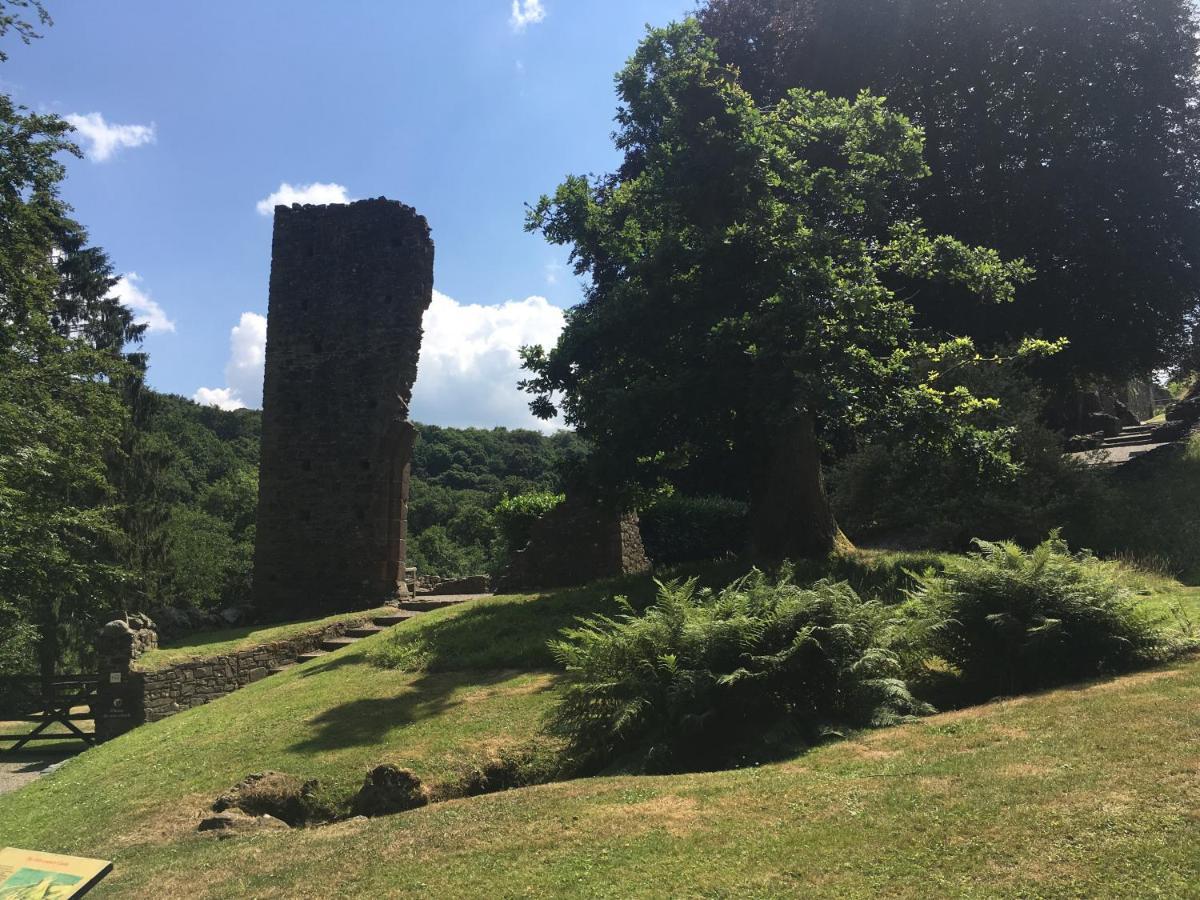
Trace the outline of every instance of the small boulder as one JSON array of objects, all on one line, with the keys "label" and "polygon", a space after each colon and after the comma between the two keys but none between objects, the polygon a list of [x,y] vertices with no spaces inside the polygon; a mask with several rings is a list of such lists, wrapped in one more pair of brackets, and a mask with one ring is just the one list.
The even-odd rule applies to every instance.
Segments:
[{"label": "small boulder", "polygon": [[368,774],[354,801],[353,810],[355,814],[371,817],[394,814],[426,805],[429,801],[429,791],[412,771],[387,764],[376,767]]},{"label": "small boulder", "polygon": [[1102,431],[1106,437],[1115,437],[1120,435],[1122,431],[1121,421],[1115,416],[1107,413],[1099,412],[1087,416],[1088,433],[1095,431]]},{"label": "small boulder", "polygon": [[219,615],[222,621],[227,625],[232,627],[241,623],[245,618],[243,609],[231,607],[220,611]]},{"label": "small boulder", "polygon": [[1065,449],[1069,452],[1085,452],[1100,449],[1104,443],[1105,437],[1103,432],[1094,432],[1096,433],[1085,435],[1079,435],[1069,438],[1065,445]]},{"label": "small boulder", "polygon": [[1142,420],[1130,409],[1128,405],[1120,400],[1114,398],[1111,402],[1112,414],[1116,416],[1120,423],[1124,427],[1136,427],[1142,425]]},{"label": "small boulder", "polygon": [[1187,423],[1180,421],[1169,421],[1154,428],[1150,435],[1150,441],[1158,443],[1177,441],[1187,436],[1189,429]]}]

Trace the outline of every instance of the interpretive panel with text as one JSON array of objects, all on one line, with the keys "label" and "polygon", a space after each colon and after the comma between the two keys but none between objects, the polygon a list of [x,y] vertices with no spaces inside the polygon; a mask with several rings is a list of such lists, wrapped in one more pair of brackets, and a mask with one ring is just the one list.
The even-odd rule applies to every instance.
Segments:
[{"label": "interpretive panel with text", "polygon": [[11,848],[4,848],[0,853],[0,900],[70,900],[84,895],[112,870],[112,862]]}]

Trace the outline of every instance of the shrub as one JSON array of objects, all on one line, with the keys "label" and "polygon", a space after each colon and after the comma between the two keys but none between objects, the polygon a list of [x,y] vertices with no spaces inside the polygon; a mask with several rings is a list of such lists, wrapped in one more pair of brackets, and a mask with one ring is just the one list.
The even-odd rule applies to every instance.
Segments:
[{"label": "shrub", "polygon": [[738,554],[744,549],[748,508],[747,503],[720,497],[692,497],[672,495],[658,499],[640,513],[641,532],[647,555],[658,565],[673,565],[679,563],[715,559],[731,554]]},{"label": "shrub", "polygon": [[493,518],[497,532],[497,546],[495,557],[498,567],[503,568],[510,560],[513,554],[523,549],[529,541],[533,524],[565,500],[565,495],[548,492],[533,492],[505,499],[497,505],[493,512]]},{"label": "shrub", "polygon": [[1065,520],[1064,534],[1077,546],[1086,546],[1105,556],[1118,556],[1161,571],[1191,584],[1200,583],[1200,530],[1197,526],[1197,509],[1200,504],[1200,435],[1193,435],[1189,442],[1174,453],[1154,454],[1157,458],[1144,460],[1109,472],[1104,494],[1087,505],[1081,505],[1075,515]]},{"label": "shrub", "polygon": [[481,573],[489,567],[489,558],[483,547],[475,544],[465,544],[455,539],[444,526],[436,525],[427,528],[409,541],[407,563],[417,568],[419,574],[430,574],[445,577],[461,577]]},{"label": "shrub", "polygon": [[1115,581],[1106,565],[1087,555],[1072,555],[1057,533],[1029,553],[1012,543],[976,542],[980,552],[948,560],[942,573],[922,576],[915,597],[923,617],[924,648],[958,668],[968,689],[982,697],[1017,693],[1086,678],[1123,671],[1164,658],[1170,649],[1150,618],[1138,609],[1128,591]]},{"label": "shrub", "polygon": [[[36,631],[33,625],[25,620],[21,610],[0,599],[0,677],[13,674],[22,674],[35,670],[34,651],[36,640]],[[0,710],[6,705],[0,700]]]},{"label": "shrub", "polygon": [[808,589],[795,585],[787,568],[775,581],[756,571],[719,591],[697,590],[696,580],[659,585],[658,599],[639,616],[628,603],[620,617],[595,616],[564,632],[550,647],[568,674],[568,682],[550,720],[550,730],[566,740],[568,751],[584,771],[616,763],[647,771],[675,771],[724,765],[760,754],[777,741],[812,740],[834,724],[877,725],[894,722],[923,710],[899,675],[899,659],[885,647],[884,634],[889,619],[885,607],[861,600],[847,584],[821,582]]},{"label": "shrub", "polygon": [[961,385],[978,397],[994,397],[996,404],[981,407],[974,427],[945,434],[921,419],[903,422],[870,436],[870,441],[832,466],[828,473],[831,498],[839,524],[853,540],[871,539],[904,546],[967,550],[973,537],[1035,543],[1051,529],[1103,503],[1103,488],[1097,475],[1063,453],[1061,436],[1040,421],[1046,401],[1038,385],[1017,367],[988,364],[957,369],[942,386]]}]

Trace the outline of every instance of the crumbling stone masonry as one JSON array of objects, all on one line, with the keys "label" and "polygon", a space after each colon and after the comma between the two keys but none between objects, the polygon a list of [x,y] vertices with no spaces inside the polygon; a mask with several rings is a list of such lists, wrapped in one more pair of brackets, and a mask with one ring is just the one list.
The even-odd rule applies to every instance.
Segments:
[{"label": "crumbling stone masonry", "polygon": [[502,590],[518,590],[582,585],[594,580],[644,573],[650,570],[650,563],[644,551],[637,514],[631,511],[623,512],[605,503],[599,502],[584,490],[568,491],[566,500],[534,524],[526,548],[516,553],[509,567],[500,578],[498,588]]},{"label": "crumbling stone masonry", "polygon": [[320,649],[324,642],[342,636],[369,619],[351,617],[262,645],[183,662],[157,669],[147,669],[139,661],[143,654],[159,646],[154,623],[141,614],[105,624],[97,639],[99,685],[94,713],[98,740],[107,741],[143,724],[157,721],[187,709],[205,704],[265,678],[272,673],[297,662],[301,655]]},{"label": "crumbling stone masonry", "polygon": [[143,686],[141,678],[131,670],[132,663],[144,653],[157,648],[158,638],[154,623],[145,615],[135,614],[108,623],[99,631],[96,641],[99,677],[96,702],[92,710],[95,722],[95,732],[98,740],[106,741],[144,723],[146,719],[143,701]]},{"label": "crumbling stone masonry", "polygon": [[408,206],[381,198],[344,205],[275,207],[264,388],[262,448],[254,578],[255,602],[261,611],[290,619],[362,609],[408,593],[404,582],[407,505],[414,430],[407,417],[422,335],[422,317],[432,298],[434,250],[426,220]]}]

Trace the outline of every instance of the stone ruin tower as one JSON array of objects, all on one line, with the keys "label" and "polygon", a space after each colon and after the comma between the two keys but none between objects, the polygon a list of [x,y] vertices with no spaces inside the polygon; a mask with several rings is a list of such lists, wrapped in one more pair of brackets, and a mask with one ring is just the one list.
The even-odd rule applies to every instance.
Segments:
[{"label": "stone ruin tower", "polygon": [[406,524],[411,456],[415,432],[407,417],[422,336],[422,316],[432,300],[434,250],[427,221],[408,206],[380,198],[343,205],[275,207],[265,368],[259,498],[254,574],[255,605],[266,614],[292,618],[364,609],[405,594]]}]

